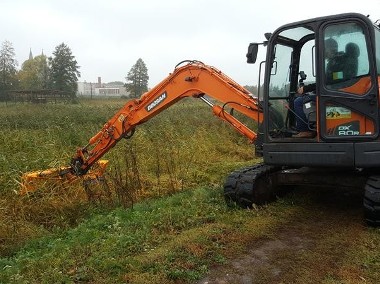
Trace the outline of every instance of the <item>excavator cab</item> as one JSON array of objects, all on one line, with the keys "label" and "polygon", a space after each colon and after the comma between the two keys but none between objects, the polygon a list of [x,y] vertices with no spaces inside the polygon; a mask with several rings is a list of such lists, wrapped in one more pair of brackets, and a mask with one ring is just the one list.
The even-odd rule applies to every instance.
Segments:
[{"label": "excavator cab", "polygon": [[[379,115],[379,60],[380,56],[379,45],[380,31],[368,18],[358,14],[351,13],[313,19],[282,26],[271,35],[268,42],[265,70],[265,80],[262,90],[264,105],[263,143],[262,147],[265,163],[274,165],[301,166],[360,167],[380,166]],[[300,84],[315,86],[312,93],[308,94],[313,100],[305,100],[304,109],[308,131],[316,132],[313,138],[296,138],[299,116],[294,107],[295,99],[301,95],[297,93]],[[333,52],[331,48],[332,42],[334,47]]]},{"label": "excavator cab", "polygon": [[[370,225],[380,226],[380,171],[379,106],[380,61],[380,27],[361,14],[349,13],[317,18],[285,25],[276,30],[268,39],[265,67],[264,83],[261,87],[259,100],[263,103],[264,118],[256,145],[263,156],[263,163],[235,171],[227,178],[224,188],[226,202],[235,203],[242,207],[249,207],[253,204],[261,204],[276,199],[282,192],[281,188],[287,188],[302,185],[364,189],[363,205],[365,222]],[[309,85],[310,96],[314,96],[313,101],[305,101],[303,108],[308,130],[315,132],[315,136],[308,138],[300,138],[296,136],[299,118],[299,108],[295,109],[300,84]],[[254,57],[248,52],[247,59]],[[256,50],[251,46],[249,50]]]}]

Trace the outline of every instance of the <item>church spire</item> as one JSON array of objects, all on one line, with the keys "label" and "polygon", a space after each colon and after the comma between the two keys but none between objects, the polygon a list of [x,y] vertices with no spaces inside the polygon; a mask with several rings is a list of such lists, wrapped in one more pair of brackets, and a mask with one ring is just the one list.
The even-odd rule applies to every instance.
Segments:
[{"label": "church spire", "polygon": [[32,52],[30,47],[29,60],[32,60],[33,58]]}]

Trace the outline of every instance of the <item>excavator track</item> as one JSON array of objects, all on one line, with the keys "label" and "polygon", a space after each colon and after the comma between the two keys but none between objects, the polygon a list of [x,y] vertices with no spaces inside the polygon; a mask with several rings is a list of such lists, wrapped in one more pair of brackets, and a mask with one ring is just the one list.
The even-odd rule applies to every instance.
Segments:
[{"label": "excavator track", "polygon": [[287,168],[263,164],[259,164],[232,172],[227,178],[224,187],[224,195],[227,205],[232,207],[236,205],[243,208],[251,208],[255,205],[260,205],[274,201],[277,197],[282,195],[287,192],[287,187],[303,186],[328,187],[340,187],[344,189],[364,189],[365,191],[363,200],[365,221],[368,225],[377,227],[380,226],[380,175],[370,175],[365,171],[338,170],[318,168]]},{"label": "excavator track", "polygon": [[365,186],[365,190],[363,202],[364,208],[364,213],[366,222],[370,225],[376,226],[380,226],[380,175],[373,175],[368,178]]},{"label": "excavator track", "polygon": [[237,205],[243,208],[252,208],[253,204],[260,205],[267,203],[276,199],[277,194],[276,190],[277,184],[276,178],[272,174],[278,171],[281,167],[272,166],[264,164],[259,164],[232,172],[227,178],[224,187],[224,195],[227,205],[232,206]]}]

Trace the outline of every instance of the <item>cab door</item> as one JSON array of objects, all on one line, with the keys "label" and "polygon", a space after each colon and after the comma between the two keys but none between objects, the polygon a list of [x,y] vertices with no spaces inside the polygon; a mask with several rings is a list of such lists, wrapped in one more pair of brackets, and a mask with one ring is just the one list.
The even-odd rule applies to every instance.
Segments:
[{"label": "cab door", "polygon": [[[377,83],[376,79],[377,77],[373,63],[373,52],[370,39],[370,32],[366,22],[354,18],[338,21],[330,22],[321,26],[319,36],[320,48],[318,54],[320,64],[319,73],[321,78],[319,88],[320,97],[319,102],[320,128],[320,135],[322,140],[333,141],[371,140],[377,138],[379,134]],[[326,42],[334,40],[337,44],[337,48],[334,61],[329,62]]]}]

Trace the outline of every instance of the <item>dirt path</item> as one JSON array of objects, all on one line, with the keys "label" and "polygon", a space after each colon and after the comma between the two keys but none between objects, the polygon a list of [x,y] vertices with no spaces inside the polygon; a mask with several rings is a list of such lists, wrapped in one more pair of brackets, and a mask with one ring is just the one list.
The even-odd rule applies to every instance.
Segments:
[{"label": "dirt path", "polygon": [[222,266],[213,267],[208,276],[197,283],[206,284],[241,283],[247,284],[256,283],[376,283],[365,275],[365,269],[360,259],[360,253],[361,244],[366,241],[368,229],[362,221],[362,197],[360,191],[343,192],[342,190],[316,189],[300,188],[292,194],[297,194],[295,205],[299,207],[301,214],[276,229],[272,235],[262,237],[258,240],[254,240],[246,253],[228,261]]}]

